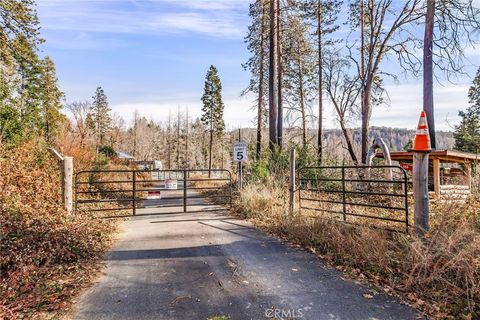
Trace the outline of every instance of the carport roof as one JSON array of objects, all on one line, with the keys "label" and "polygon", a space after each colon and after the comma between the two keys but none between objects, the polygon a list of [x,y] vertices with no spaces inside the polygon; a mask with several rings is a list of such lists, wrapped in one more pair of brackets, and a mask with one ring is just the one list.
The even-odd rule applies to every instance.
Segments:
[{"label": "carport roof", "polygon": [[[469,153],[457,151],[445,150],[435,150],[430,153],[430,159],[437,159],[448,162],[453,162],[460,163],[469,162],[480,161],[480,155],[478,154]],[[406,151],[395,151],[391,153],[391,159],[396,161],[400,161],[405,160],[412,161],[414,152]],[[376,158],[383,158],[383,153],[376,153]]]}]

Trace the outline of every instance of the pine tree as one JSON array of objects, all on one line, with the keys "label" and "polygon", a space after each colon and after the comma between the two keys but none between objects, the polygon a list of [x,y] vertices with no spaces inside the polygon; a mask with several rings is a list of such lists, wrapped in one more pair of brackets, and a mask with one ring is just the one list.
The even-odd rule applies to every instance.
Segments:
[{"label": "pine tree", "polygon": [[248,29],[248,33],[245,39],[248,49],[252,55],[246,63],[242,65],[244,69],[249,71],[252,76],[249,85],[242,93],[243,96],[248,93],[252,93],[256,94],[257,124],[256,149],[256,158],[260,159],[262,140],[262,129],[264,125],[265,111],[266,111],[265,104],[267,97],[265,88],[268,84],[266,75],[268,67],[267,52],[268,54],[268,43],[269,5],[266,0],[257,0],[251,4],[249,14],[252,20],[252,22]]},{"label": "pine tree", "polygon": [[284,46],[286,57],[284,64],[285,100],[288,106],[288,118],[294,123],[300,120],[302,132],[302,143],[303,147],[307,147],[307,140],[308,108],[312,104],[314,96],[314,68],[315,62],[313,54],[314,50],[308,36],[308,27],[299,11],[291,13],[287,23],[287,31],[285,35],[286,40]]},{"label": "pine tree", "polygon": [[269,144],[272,154],[278,146],[278,109],[277,111],[278,103],[278,58],[278,38],[277,34],[278,30],[278,0],[269,0],[269,82],[269,91],[268,95],[269,99]]},{"label": "pine tree", "polygon": [[48,58],[42,59],[38,58],[38,45],[43,42],[39,35],[39,23],[35,8],[35,0],[1,0],[0,5],[0,139],[15,143],[34,135],[43,135],[48,142],[52,142],[61,121],[64,117],[58,112],[61,107],[60,102],[62,95],[58,87],[53,61]]},{"label": "pine tree", "polygon": [[98,87],[93,98],[93,103],[90,110],[89,119],[89,127],[93,130],[96,137],[96,153],[98,158],[98,151],[101,146],[103,146],[105,138],[110,129],[111,123],[110,109],[108,104],[107,97],[102,88]]},{"label": "pine tree", "polygon": [[460,111],[459,115],[462,119],[459,125],[455,127],[454,137],[455,139],[455,149],[462,151],[476,153],[480,153],[480,69],[479,69],[471,87],[470,88],[468,93],[469,101],[472,105],[465,110],[467,111]]},{"label": "pine tree", "polygon": [[61,122],[65,120],[64,115],[59,111],[62,107],[61,101],[64,95],[58,88],[58,81],[54,63],[49,57],[45,57],[41,62],[41,78],[40,76],[41,90],[40,96],[41,104],[41,108],[40,112],[42,117],[42,125],[45,139],[48,143],[52,143],[54,138],[58,132]]},{"label": "pine tree", "polygon": [[42,89],[41,80],[42,66],[34,47],[29,44],[29,40],[25,36],[21,35],[12,42],[16,49],[13,53],[17,72],[14,83],[16,87],[16,94],[14,99],[14,103],[19,112],[20,120],[24,127],[24,135],[28,136],[31,133],[37,133],[41,128],[40,114],[41,106],[40,96]]},{"label": "pine tree", "polygon": [[335,42],[327,36],[340,28],[336,23],[341,8],[342,2],[338,0],[307,0],[302,5],[302,12],[314,31],[314,35],[316,39],[317,49],[317,66],[318,88],[318,124],[317,143],[318,159],[320,164],[322,162],[323,154],[323,108],[324,96],[323,65],[324,53],[327,47],[331,46]]},{"label": "pine tree", "polygon": [[221,94],[222,88],[221,81],[218,75],[217,68],[212,65],[207,72],[204,90],[204,94],[201,99],[203,103],[202,111],[203,113],[201,119],[202,123],[208,128],[210,136],[209,141],[209,161],[208,166],[209,172],[209,176],[211,176],[212,162],[212,149],[214,137],[220,138],[224,135],[225,125],[223,117],[224,105]]}]

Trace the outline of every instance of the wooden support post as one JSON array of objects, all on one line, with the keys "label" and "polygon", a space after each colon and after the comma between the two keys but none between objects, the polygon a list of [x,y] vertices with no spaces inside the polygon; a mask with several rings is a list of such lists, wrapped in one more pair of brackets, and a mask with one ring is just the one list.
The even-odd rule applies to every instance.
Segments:
[{"label": "wooden support post", "polygon": [[437,198],[440,197],[440,187],[441,183],[440,174],[440,159],[433,159],[433,175],[434,191]]},{"label": "wooden support post", "polygon": [[63,164],[63,188],[64,206],[68,213],[71,213],[73,210],[73,174],[74,170],[73,163],[73,157],[64,157]]},{"label": "wooden support post", "polygon": [[415,235],[422,237],[429,229],[429,206],[428,183],[429,152],[414,152],[413,163],[413,188],[415,204],[414,216],[415,228]]},{"label": "wooden support post", "polygon": [[468,162],[465,162],[464,166],[465,170],[466,180],[466,184],[469,188],[469,189],[471,193],[472,187],[472,163]]},{"label": "wooden support post", "polygon": [[296,173],[296,169],[295,171],[296,163],[296,150],[292,149],[290,153],[290,171],[289,186],[290,198],[289,196],[290,212],[292,215],[295,210],[295,205]]}]

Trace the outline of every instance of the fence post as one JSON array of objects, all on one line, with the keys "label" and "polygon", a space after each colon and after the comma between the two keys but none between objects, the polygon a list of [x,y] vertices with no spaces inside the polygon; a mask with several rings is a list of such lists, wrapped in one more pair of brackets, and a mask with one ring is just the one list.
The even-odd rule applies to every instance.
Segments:
[{"label": "fence post", "polygon": [[413,159],[413,188],[415,203],[414,219],[415,225],[415,234],[418,236],[423,236],[429,229],[429,205],[428,182],[429,154],[425,152],[414,152]]},{"label": "fence post", "polygon": [[289,185],[290,197],[289,201],[290,207],[290,212],[292,215],[295,210],[295,194],[296,180],[296,169],[295,171],[296,163],[296,150],[292,149],[290,153],[290,172]]},{"label": "fence post", "polygon": [[136,177],[136,171],[134,170],[132,170],[132,190],[133,196],[132,203],[133,205],[132,212],[135,217],[136,213]]},{"label": "fence post", "polygon": [[64,157],[63,162],[63,199],[65,208],[69,214],[73,211],[73,174],[74,170],[73,163],[73,157]]},{"label": "fence post", "polygon": [[346,221],[346,191],[345,174],[345,167],[342,166],[342,204],[343,216],[343,220]]},{"label": "fence post", "polygon": [[73,211],[73,174],[74,170],[73,163],[73,157],[66,157],[64,156],[54,148],[50,148],[49,151],[56,157],[59,162],[60,178],[62,198],[62,202],[67,212],[70,213]]},{"label": "fence post", "polygon": [[[187,177],[187,171],[185,170],[183,170],[183,182],[184,186],[183,195],[183,212],[187,212]],[[209,173],[210,175],[210,170]]]}]

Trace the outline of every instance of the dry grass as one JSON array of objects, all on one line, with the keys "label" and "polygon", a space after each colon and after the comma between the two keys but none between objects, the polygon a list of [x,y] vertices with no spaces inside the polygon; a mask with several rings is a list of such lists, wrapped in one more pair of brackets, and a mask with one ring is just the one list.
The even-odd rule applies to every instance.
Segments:
[{"label": "dry grass", "polygon": [[403,300],[420,309],[432,318],[479,319],[480,313],[480,201],[471,200],[468,204],[439,205],[432,208],[432,229],[424,241],[410,236],[369,228],[348,225],[329,219],[324,219],[320,214],[302,213],[288,214],[287,189],[271,183],[267,186],[248,185],[235,202],[235,208],[237,213],[250,219],[261,228],[308,248],[339,269],[360,280],[366,280],[387,293],[399,295]]},{"label": "dry grass", "polygon": [[11,150],[0,148],[0,249],[2,253],[0,257],[0,319],[31,318],[50,318],[53,314],[66,309],[73,296],[89,283],[99,266],[98,261],[110,244],[111,236],[115,229],[111,221],[94,219],[89,215],[79,211],[76,215],[67,215],[60,202],[60,181],[56,162],[40,143],[30,142]]}]

